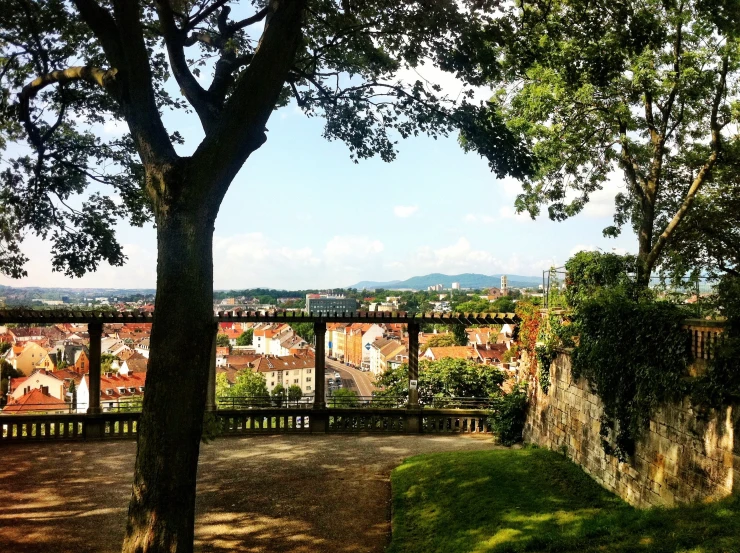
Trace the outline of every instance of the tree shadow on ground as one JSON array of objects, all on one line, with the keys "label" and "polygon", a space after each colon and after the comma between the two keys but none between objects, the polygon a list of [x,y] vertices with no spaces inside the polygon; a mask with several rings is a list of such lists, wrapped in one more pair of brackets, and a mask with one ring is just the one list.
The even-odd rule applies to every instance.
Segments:
[{"label": "tree shadow on ground", "polygon": [[[492,449],[491,438],[484,441],[457,436],[266,435],[249,437],[220,439],[201,448],[196,506],[196,531],[195,550],[199,552],[369,552],[382,552],[388,543],[390,526],[390,471],[408,456],[426,452],[467,449]],[[0,477],[0,551],[19,553],[112,553],[120,550],[131,486],[135,453],[134,441],[14,444],[3,445]]]}]

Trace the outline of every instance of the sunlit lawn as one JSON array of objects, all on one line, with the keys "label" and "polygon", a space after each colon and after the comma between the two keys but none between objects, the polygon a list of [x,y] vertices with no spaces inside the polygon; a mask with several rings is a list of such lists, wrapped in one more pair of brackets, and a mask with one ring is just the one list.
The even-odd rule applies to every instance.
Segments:
[{"label": "sunlit lawn", "polygon": [[431,553],[540,551],[545,552],[633,552],[740,553],[740,499],[736,497],[721,502],[671,509],[636,510],[601,488],[578,467],[559,454],[541,449],[524,449],[432,454],[410,458],[392,472],[393,500],[393,537],[388,553]]}]

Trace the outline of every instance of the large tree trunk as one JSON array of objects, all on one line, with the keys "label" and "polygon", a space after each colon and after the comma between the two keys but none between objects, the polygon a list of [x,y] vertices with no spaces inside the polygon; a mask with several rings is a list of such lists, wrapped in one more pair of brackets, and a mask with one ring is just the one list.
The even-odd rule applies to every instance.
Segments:
[{"label": "large tree trunk", "polygon": [[151,354],[147,374],[145,395],[139,429],[134,482],[123,549],[125,553],[191,552],[193,548],[195,495],[199,448],[202,431],[213,327],[212,295],[213,291],[212,239],[215,215],[197,213],[205,210],[198,207],[185,208],[176,205],[171,207],[159,206],[157,219],[158,255],[156,307],[150,343]]},{"label": "large tree trunk", "polygon": [[653,247],[653,239],[655,212],[654,204],[647,198],[642,198],[640,207],[641,213],[641,217],[638,232],[638,241],[639,247],[637,259],[636,276],[636,282],[640,288],[648,288],[653,267],[650,257]]}]

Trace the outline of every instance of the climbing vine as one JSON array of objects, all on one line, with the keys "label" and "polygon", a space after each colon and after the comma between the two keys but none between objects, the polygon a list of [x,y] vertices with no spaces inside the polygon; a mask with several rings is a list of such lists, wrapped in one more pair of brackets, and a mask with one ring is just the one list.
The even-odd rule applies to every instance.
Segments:
[{"label": "climbing vine", "polygon": [[517,329],[517,334],[518,350],[526,352],[530,361],[530,374],[534,374],[537,368],[537,357],[536,350],[540,327],[542,322],[542,318],[540,306],[530,301],[519,301],[516,306],[516,314],[520,320]]},{"label": "climbing vine", "polygon": [[550,368],[559,351],[566,347],[572,347],[573,343],[570,331],[570,322],[568,318],[565,314],[554,312],[550,312],[542,321],[539,327],[537,344],[535,350],[538,368],[538,380],[543,393],[548,394],[550,385]]},{"label": "climbing vine", "polygon": [[685,377],[690,359],[683,322],[689,314],[685,307],[659,300],[648,290],[638,290],[628,273],[634,266],[633,258],[595,252],[580,252],[565,264],[568,272],[567,295],[572,309],[570,334],[580,336],[571,356],[573,376],[585,378],[604,403],[601,433],[605,450],[624,460],[634,452],[634,445],[646,428],[653,413],[662,403],[678,399],[688,391]]}]

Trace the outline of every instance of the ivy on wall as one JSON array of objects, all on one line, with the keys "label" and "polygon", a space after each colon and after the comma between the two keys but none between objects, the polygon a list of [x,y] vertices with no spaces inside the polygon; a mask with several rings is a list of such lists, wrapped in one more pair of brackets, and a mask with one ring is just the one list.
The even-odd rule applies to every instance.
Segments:
[{"label": "ivy on wall", "polygon": [[681,398],[689,390],[685,378],[691,357],[682,321],[689,315],[685,307],[657,299],[650,290],[637,287],[629,274],[634,271],[635,261],[634,257],[594,252],[580,252],[571,258],[565,265],[568,275],[566,293],[572,312],[573,325],[569,330],[571,335],[578,334],[579,340],[571,355],[572,371],[575,378],[586,378],[593,390],[603,400],[604,408],[601,423],[601,435],[605,450],[623,460],[633,454],[635,444],[647,426],[655,410],[663,403]]},{"label": "ivy on wall", "polygon": [[579,345],[574,348],[571,357],[573,377],[586,378],[593,390],[603,400],[604,408],[601,424],[601,433],[605,450],[623,460],[633,454],[635,444],[648,424],[655,410],[663,403],[680,399],[687,391],[686,375],[690,359],[685,332],[682,327],[686,314],[682,307],[667,302],[634,300],[621,289],[603,291],[583,303],[573,315],[580,334]]}]

